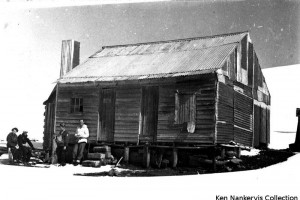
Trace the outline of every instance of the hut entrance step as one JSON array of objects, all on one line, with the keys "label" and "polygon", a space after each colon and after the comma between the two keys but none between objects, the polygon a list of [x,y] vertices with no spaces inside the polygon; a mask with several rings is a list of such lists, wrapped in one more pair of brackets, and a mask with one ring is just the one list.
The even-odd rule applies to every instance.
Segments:
[{"label": "hut entrance step", "polygon": [[98,146],[93,146],[91,150],[87,153],[87,160],[84,161],[82,165],[88,167],[97,167],[104,166],[107,164],[115,164],[117,161],[111,153],[111,147],[107,145],[96,145]]},{"label": "hut entrance step", "polygon": [[96,153],[100,153],[105,154],[105,158],[110,158],[111,156],[111,147],[107,145],[102,145],[104,146],[94,146],[93,148],[93,152]]},{"label": "hut entrance step", "polygon": [[82,162],[82,166],[87,167],[101,167],[101,161],[99,160],[85,160]]},{"label": "hut entrance step", "polygon": [[105,159],[106,156],[105,153],[88,153],[87,156],[88,159],[91,160],[98,160]]}]

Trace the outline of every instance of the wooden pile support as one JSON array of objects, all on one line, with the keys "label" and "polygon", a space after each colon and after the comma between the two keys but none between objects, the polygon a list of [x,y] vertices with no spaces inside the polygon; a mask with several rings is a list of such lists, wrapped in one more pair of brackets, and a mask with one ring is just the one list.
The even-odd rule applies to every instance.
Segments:
[{"label": "wooden pile support", "polygon": [[[151,151],[151,150],[156,149],[164,150],[165,149],[172,149],[172,154],[171,167],[176,168],[178,163],[178,150],[194,150],[208,148],[213,148],[213,153],[212,157],[213,162],[212,163],[214,171],[216,168],[216,145],[209,145],[189,146],[179,146],[171,145],[173,146],[161,145],[155,145],[145,144],[143,145],[132,145],[124,146],[124,153],[123,160],[125,163],[129,163],[130,152],[132,148],[133,149],[138,148],[143,149],[143,159],[142,161],[143,167],[148,168],[150,167]],[[159,160],[161,161],[163,156],[162,152],[159,156]]]},{"label": "wooden pile support", "polygon": [[[238,158],[240,158],[241,152],[241,147],[236,145],[222,144],[220,145],[221,149],[221,157],[224,158],[227,156],[234,156]],[[232,152],[233,155],[227,155]]]}]

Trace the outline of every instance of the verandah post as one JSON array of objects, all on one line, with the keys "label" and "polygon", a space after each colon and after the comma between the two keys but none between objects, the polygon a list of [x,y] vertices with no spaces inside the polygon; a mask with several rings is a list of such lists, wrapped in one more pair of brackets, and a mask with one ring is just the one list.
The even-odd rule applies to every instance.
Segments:
[{"label": "verandah post", "polygon": [[143,154],[144,152],[143,157],[143,166],[147,168],[150,166],[150,153],[149,146],[150,145],[146,144],[145,145],[143,148],[144,151]]}]

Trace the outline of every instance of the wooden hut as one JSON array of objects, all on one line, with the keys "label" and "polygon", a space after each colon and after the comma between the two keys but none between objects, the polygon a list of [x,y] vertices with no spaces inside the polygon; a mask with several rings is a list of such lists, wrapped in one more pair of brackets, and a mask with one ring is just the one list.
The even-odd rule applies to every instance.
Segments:
[{"label": "wooden hut", "polygon": [[193,146],[225,144],[231,141],[250,147],[257,147],[261,145],[267,145],[270,141],[270,95],[248,32],[239,32],[230,34],[155,42],[103,47],[81,64],[76,66],[79,62],[79,43],[74,41],[63,41],[62,50],[62,61],[61,76],[48,100],[44,102],[46,109],[45,115],[44,148],[51,148],[51,137],[54,132],[59,132],[58,125],[63,122],[67,124],[70,132],[74,132],[79,119],[84,119],[90,131],[89,144],[101,143],[112,144],[143,144],[175,146]]}]

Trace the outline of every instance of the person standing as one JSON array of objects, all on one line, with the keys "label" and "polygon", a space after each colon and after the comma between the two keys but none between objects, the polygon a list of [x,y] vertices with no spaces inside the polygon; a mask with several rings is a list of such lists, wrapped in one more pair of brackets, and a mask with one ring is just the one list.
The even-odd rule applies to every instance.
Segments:
[{"label": "person standing", "polygon": [[69,140],[69,135],[68,131],[66,131],[65,127],[65,123],[61,123],[60,126],[61,131],[60,131],[58,135],[56,135],[55,140],[57,145],[56,152],[58,160],[58,162],[60,165],[61,166],[65,166],[66,164],[66,154],[68,146]]},{"label": "person standing", "polygon": [[16,133],[18,132],[18,129],[17,128],[13,128],[11,132],[8,134],[6,139],[7,141],[7,148],[9,156],[9,162],[11,163],[17,160],[18,159],[16,155],[16,151],[18,148],[18,137]]},{"label": "person standing", "polygon": [[[18,145],[21,151],[22,159],[22,160],[24,163],[28,163],[30,160],[31,155],[32,157],[31,150],[35,149],[33,145],[29,139],[28,136],[27,131],[23,131],[23,133],[22,134],[18,136]],[[30,147],[25,146],[26,143],[29,144]]]},{"label": "person standing", "polygon": [[75,166],[79,164],[80,164],[81,159],[83,158],[83,153],[85,148],[86,142],[87,144],[87,139],[89,136],[89,131],[87,125],[85,125],[83,120],[80,120],[79,123],[79,127],[77,127],[75,136],[77,139],[77,141],[75,145],[74,144],[73,155],[73,163]]}]

